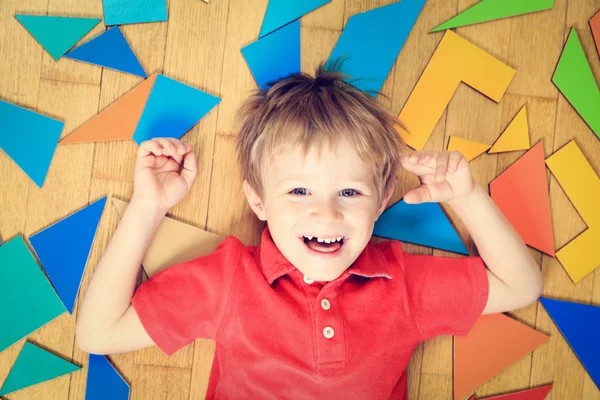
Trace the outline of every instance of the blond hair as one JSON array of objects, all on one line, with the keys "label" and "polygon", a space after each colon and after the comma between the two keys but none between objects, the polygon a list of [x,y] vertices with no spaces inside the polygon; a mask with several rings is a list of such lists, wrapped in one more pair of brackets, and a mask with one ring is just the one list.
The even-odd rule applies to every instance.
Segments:
[{"label": "blond hair", "polygon": [[396,117],[373,98],[345,81],[349,77],[335,70],[341,66],[334,62],[333,70],[322,64],[318,66],[314,78],[304,73],[294,74],[269,84],[267,88],[255,91],[242,105],[235,116],[239,128],[237,136],[236,149],[243,177],[263,199],[263,173],[271,158],[277,151],[290,151],[300,146],[303,157],[315,145],[319,153],[326,142],[333,149],[341,140],[347,140],[356,151],[361,160],[374,167],[374,178],[380,200],[388,189],[393,189],[397,175],[401,153],[406,148],[395,127],[399,124]]}]

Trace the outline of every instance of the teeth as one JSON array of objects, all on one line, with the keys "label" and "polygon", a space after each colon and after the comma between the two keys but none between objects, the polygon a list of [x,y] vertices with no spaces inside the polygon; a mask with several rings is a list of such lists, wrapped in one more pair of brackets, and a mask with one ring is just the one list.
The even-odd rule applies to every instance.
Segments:
[{"label": "teeth", "polygon": [[[343,236],[340,236],[340,237],[328,239],[318,238],[320,237],[315,237],[319,243],[332,243],[334,242],[343,240]],[[306,239],[311,240],[313,239],[313,236],[304,236]]]},{"label": "teeth", "polygon": [[308,240],[312,240],[313,236],[305,236]]}]

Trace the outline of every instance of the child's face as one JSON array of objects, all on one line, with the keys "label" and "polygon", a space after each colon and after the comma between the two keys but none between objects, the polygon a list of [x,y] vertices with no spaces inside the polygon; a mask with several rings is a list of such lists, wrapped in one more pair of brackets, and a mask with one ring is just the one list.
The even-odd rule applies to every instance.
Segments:
[{"label": "child's face", "polygon": [[[311,149],[304,160],[299,149],[275,156],[266,170],[264,181],[264,200],[260,199],[245,181],[244,186],[251,206],[261,220],[267,220],[270,232],[276,245],[285,257],[305,275],[317,281],[332,281],[342,274],[357,258],[370,240],[375,222],[384,209],[390,196],[390,190],[379,203],[372,167],[361,160],[355,150],[347,143],[341,143],[335,151],[325,146],[320,157],[315,149]],[[342,242],[319,243],[317,238],[328,239],[343,238]]]}]

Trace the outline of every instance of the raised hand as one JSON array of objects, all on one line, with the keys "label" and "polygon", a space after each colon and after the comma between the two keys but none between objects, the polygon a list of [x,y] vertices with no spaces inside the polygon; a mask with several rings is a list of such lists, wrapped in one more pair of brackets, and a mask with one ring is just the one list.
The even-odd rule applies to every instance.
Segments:
[{"label": "raised hand", "polygon": [[133,200],[149,209],[164,213],[184,198],[189,191],[197,174],[197,160],[190,144],[173,138],[155,138],[141,143],[138,151],[134,176],[134,191]]},{"label": "raised hand", "polygon": [[475,183],[468,162],[460,152],[437,152],[417,151],[409,155],[401,155],[401,167],[417,175],[422,185],[404,194],[405,203],[414,204],[425,202],[446,202],[469,195],[475,189]]}]

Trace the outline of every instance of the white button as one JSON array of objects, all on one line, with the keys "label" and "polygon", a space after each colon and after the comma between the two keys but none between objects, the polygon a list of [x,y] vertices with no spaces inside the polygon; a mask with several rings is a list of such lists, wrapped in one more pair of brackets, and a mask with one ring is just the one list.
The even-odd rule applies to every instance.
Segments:
[{"label": "white button", "polygon": [[304,276],[304,282],[308,284],[312,284],[314,281],[313,279],[307,276]]},{"label": "white button", "polygon": [[333,337],[334,335],[334,331],[332,327],[328,326],[324,328],[323,333],[325,337],[329,339]]},{"label": "white button", "polygon": [[322,299],[321,301],[321,305],[324,310],[329,310],[330,308],[330,304],[329,300],[325,299]]}]

